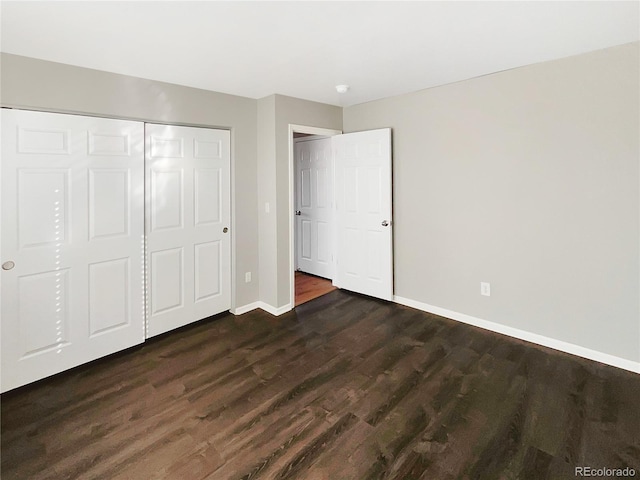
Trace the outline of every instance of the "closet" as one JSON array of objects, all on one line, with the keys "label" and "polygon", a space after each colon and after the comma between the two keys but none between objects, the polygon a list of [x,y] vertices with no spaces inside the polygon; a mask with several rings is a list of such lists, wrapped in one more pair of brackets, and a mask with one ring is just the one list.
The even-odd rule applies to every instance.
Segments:
[{"label": "closet", "polygon": [[146,124],[139,122],[50,113],[2,109],[0,249],[2,279],[0,297],[1,388],[3,392],[144,342],[146,338],[230,309],[230,256],[229,131]]}]

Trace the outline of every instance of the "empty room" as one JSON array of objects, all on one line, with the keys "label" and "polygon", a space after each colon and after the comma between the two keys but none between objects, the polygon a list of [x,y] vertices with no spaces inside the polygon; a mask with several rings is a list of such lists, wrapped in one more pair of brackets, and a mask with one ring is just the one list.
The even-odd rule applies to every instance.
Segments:
[{"label": "empty room", "polygon": [[225,480],[229,479],[392,480],[628,478],[640,476],[640,2],[345,1],[0,1],[0,134],[0,477],[4,480],[114,479]]}]

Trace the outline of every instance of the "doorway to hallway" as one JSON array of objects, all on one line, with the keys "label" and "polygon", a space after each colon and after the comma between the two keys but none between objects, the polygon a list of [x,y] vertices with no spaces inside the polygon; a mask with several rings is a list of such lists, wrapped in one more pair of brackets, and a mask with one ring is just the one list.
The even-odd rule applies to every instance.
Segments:
[{"label": "doorway to hallway", "polygon": [[297,306],[324,295],[336,289],[338,287],[333,286],[331,280],[302,272],[298,271],[295,274],[295,306]]}]

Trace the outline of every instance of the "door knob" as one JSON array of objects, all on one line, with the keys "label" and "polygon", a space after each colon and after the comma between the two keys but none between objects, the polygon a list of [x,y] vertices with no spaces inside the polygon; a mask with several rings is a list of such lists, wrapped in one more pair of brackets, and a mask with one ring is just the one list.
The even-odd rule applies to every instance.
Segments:
[{"label": "door knob", "polygon": [[381,224],[381,225],[385,227],[389,225],[389,222],[387,220],[383,220]]},{"label": "door knob", "polygon": [[10,270],[14,268],[15,267],[15,263],[12,261],[7,261],[2,264],[2,269],[5,270]]},{"label": "door knob", "polygon": [[300,216],[301,215],[301,211],[300,210],[296,210],[295,213],[296,216]]},{"label": "door knob", "polygon": [[228,227],[224,227],[223,229],[223,233],[227,233],[228,231]]}]

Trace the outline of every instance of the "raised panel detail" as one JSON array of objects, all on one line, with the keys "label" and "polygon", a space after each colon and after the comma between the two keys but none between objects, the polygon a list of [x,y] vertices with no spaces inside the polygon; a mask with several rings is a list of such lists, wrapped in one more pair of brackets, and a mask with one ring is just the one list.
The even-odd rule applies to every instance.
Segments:
[{"label": "raised panel detail", "polygon": [[366,271],[367,278],[370,280],[380,281],[382,275],[380,261],[382,250],[383,234],[378,231],[370,230],[366,232],[366,253],[367,251]]},{"label": "raised panel detail", "polygon": [[213,241],[200,244],[194,245],[195,275],[195,301],[201,301],[221,293],[221,241]]},{"label": "raised panel detail", "polygon": [[301,192],[301,206],[307,208],[311,207],[311,170],[307,168],[301,170],[301,180],[300,184]]},{"label": "raised panel detail", "polygon": [[57,154],[66,155],[70,153],[70,144],[69,140],[70,132],[66,130],[53,130],[18,128],[18,153],[27,154],[31,153],[40,154]]},{"label": "raised panel detail", "polygon": [[89,264],[89,336],[108,332],[119,327],[128,325],[130,320],[130,313],[131,309],[129,291],[130,287],[129,270],[129,262],[127,258]]},{"label": "raised panel detail", "polygon": [[368,146],[368,152],[369,156],[378,157],[382,156],[382,143],[380,142],[376,142],[374,143],[370,143]]},{"label": "raised panel detail", "polygon": [[345,231],[345,237],[344,253],[345,257],[343,261],[345,262],[345,274],[353,276],[359,276],[360,268],[360,252],[362,248],[361,233],[357,228],[347,228]]},{"label": "raised panel detail", "polygon": [[365,169],[367,178],[365,184],[367,186],[366,197],[367,212],[371,214],[378,214],[381,210],[381,172],[379,167],[370,167]]},{"label": "raised panel detail", "polygon": [[328,205],[328,172],[326,168],[320,168],[317,170],[316,187],[316,208],[326,208]]},{"label": "raised panel detail", "polygon": [[129,170],[105,170],[92,169],[89,173],[89,211],[90,239],[120,235],[127,235],[129,227]]},{"label": "raised panel detail", "polygon": [[209,169],[196,169],[194,178],[195,214],[195,225],[199,225],[217,223],[221,222],[221,213],[222,203],[221,199],[222,191],[222,173],[220,168],[213,168]]},{"label": "raised panel detail", "polygon": [[151,314],[156,315],[171,309],[181,307],[183,303],[184,277],[183,254],[183,248],[177,248],[164,250],[151,253]]},{"label": "raised panel detail", "polygon": [[67,196],[68,173],[67,169],[47,170],[29,170],[21,169],[18,173],[17,211],[18,221],[18,243],[22,248],[43,246],[65,242],[66,238],[68,213]]},{"label": "raised panel detail", "polygon": [[22,358],[32,357],[61,347],[68,343],[69,307],[68,269],[63,269],[24,276],[18,278],[18,295],[17,304],[18,308],[19,340]]},{"label": "raised panel detail", "polygon": [[345,203],[345,211],[349,213],[358,213],[358,196],[359,192],[358,171],[357,167],[345,167],[344,169],[345,185],[349,186],[345,189],[344,193]]},{"label": "raised panel detail", "polygon": [[168,138],[152,136],[151,139],[151,149],[150,156],[153,158],[184,158],[184,142],[182,137],[175,138]]},{"label": "raised panel detail", "polygon": [[311,236],[311,222],[307,220],[301,220],[302,240],[302,250],[301,254],[302,258],[307,259],[311,259],[311,253],[312,249],[311,242],[312,237]]},{"label": "raised panel detail", "polygon": [[88,151],[89,155],[95,155],[130,156],[130,138],[128,134],[115,134],[88,132]]},{"label": "raised panel detail", "polygon": [[317,231],[317,261],[321,263],[329,263],[330,260],[329,255],[330,239],[329,235],[330,229],[329,224],[326,222],[318,221],[316,225]]},{"label": "raised panel detail", "polygon": [[151,230],[157,230],[171,228],[180,228],[182,225],[182,194],[183,176],[181,170],[163,171],[151,170]]},{"label": "raised panel detail", "polygon": [[358,145],[354,143],[348,142],[345,146],[345,157],[353,159],[358,157]]},{"label": "raised panel detail", "polygon": [[203,159],[218,159],[222,158],[222,141],[206,141],[194,139],[194,158]]}]

